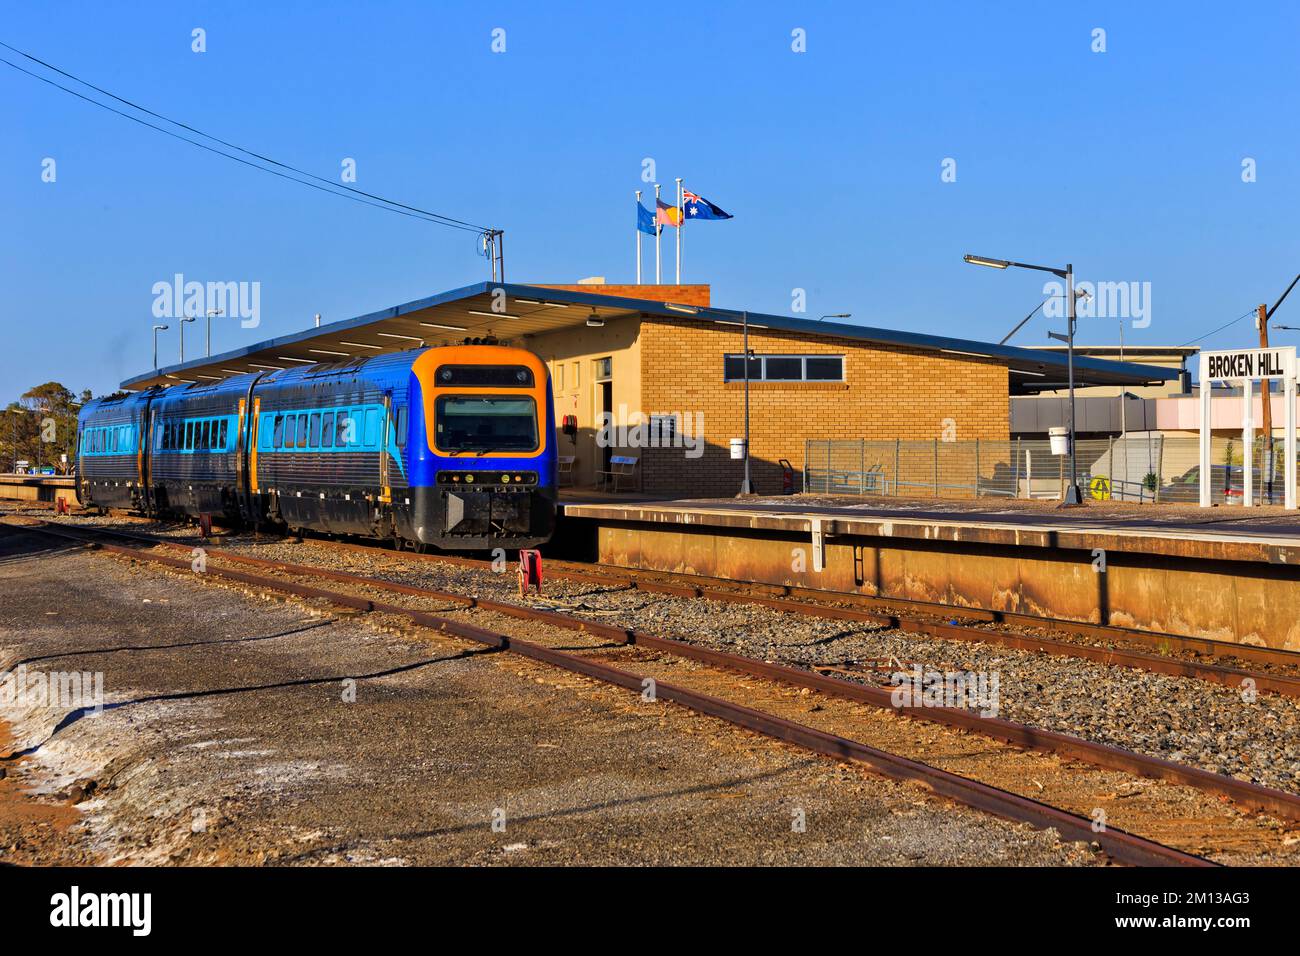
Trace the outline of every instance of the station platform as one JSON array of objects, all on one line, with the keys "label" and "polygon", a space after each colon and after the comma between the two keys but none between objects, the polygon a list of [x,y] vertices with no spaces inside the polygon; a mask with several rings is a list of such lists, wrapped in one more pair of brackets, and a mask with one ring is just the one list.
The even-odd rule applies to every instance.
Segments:
[{"label": "station platform", "polygon": [[0,499],[7,499],[31,501],[53,501],[58,497],[66,497],[70,506],[76,506],[77,502],[74,479],[69,476],[58,476],[3,473],[0,477]]},{"label": "station platform", "polygon": [[1060,509],[1055,502],[855,498],[807,495],[737,499],[657,500],[566,493],[561,505],[567,537],[585,529],[597,560],[615,565],[937,602],[1300,650],[1300,516],[1280,508],[1198,507],[1187,505],[1144,506],[1095,501],[1076,509]]}]

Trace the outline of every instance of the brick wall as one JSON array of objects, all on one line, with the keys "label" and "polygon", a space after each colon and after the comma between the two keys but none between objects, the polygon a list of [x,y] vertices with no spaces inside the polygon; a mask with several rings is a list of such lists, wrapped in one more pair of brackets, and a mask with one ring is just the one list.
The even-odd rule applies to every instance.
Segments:
[{"label": "brick wall", "polygon": [[[800,489],[805,439],[1007,439],[1009,435],[1008,369],[993,360],[904,347],[867,345],[856,340],[751,329],[750,348],[757,353],[845,355],[845,383],[751,383],[751,467],[757,492],[775,493],[781,490],[780,458],[789,459],[796,471],[795,487]],[[701,458],[685,460],[682,449],[642,449],[641,463],[645,491],[698,496],[732,496],[739,490],[743,463],[729,459],[728,439],[743,436],[743,384],[723,381],[723,354],[742,352],[741,330],[695,319],[646,318],[641,322],[642,410],[646,413],[704,412],[705,449]]]},{"label": "brick wall", "polygon": [[534,284],[538,288],[546,288],[591,294],[612,296],[645,300],[653,302],[669,302],[707,308],[710,304],[710,284],[677,285],[633,284],[578,284],[568,285],[546,284]]}]

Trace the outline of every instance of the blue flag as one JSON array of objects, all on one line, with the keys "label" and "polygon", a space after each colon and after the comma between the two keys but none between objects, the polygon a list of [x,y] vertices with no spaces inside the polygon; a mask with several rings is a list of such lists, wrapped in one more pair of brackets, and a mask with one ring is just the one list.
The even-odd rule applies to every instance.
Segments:
[{"label": "blue flag", "polygon": [[719,207],[700,196],[689,191],[683,191],[684,203],[683,207],[684,217],[687,221],[696,220],[720,220],[733,218],[731,214],[725,212]]},{"label": "blue flag", "polygon": [[655,216],[637,200],[637,229],[652,236],[656,234]]}]

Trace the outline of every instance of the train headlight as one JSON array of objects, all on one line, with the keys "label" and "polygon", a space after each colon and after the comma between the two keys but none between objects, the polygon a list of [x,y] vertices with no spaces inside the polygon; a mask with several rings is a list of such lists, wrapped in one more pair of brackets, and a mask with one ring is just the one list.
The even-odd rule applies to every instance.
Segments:
[{"label": "train headlight", "polygon": [[474,476],[471,474],[465,476],[465,481],[468,483],[474,483]]}]

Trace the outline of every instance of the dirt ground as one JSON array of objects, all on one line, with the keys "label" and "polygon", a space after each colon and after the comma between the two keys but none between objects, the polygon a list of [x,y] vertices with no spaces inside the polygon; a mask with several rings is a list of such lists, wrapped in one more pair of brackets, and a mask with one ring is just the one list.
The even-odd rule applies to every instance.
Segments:
[{"label": "dirt ground", "polygon": [[0,674],[102,674],[103,713],[28,700],[4,704],[0,792],[0,863],[17,864],[942,864],[1086,865],[1097,861],[1088,848],[977,812],[675,707],[479,647],[299,602],[283,602],[90,552],[26,532],[0,534]]}]

